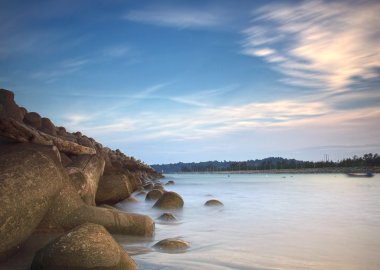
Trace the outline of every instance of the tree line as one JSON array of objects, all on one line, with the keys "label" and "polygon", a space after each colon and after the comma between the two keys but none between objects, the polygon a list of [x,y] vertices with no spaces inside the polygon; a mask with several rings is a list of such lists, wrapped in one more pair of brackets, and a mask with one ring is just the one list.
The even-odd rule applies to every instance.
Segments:
[{"label": "tree line", "polygon": [[334,167],[341,168],[356,167],[363,168],[380,167],[380,156],[377,154],[368,153],[360,157],[356,156],[356,155],[350,158],[343,159],[339,161],[303,161],[294,159],[290,159],[278,157],[271,157],[263,159],[259,159],[243,161],[215,161],[184,163],[183,162],[167,164],[158,164],[152,165],[150,166],[159,172],[169,173],[184,172],[208,172],[231,171],[263,170],[282,169],[292,169],[315,168],[323,168]]}]

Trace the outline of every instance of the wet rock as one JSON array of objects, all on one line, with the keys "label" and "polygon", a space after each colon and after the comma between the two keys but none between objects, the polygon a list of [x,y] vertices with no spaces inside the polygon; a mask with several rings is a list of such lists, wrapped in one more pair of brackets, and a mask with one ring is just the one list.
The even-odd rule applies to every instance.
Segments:
[{"label": "wet rock", "polygon": [[144,191],[141,191],[137,193],[137,196],[140,196],[148,194]]},{"label": "wet rock", "polygon": [[218,200],[214,199],[210,200],[209,200],[203,205],[208,206],[224,206],[223,203]]},{"label": "wet rock", "polygon": [[173,185],[176,183],[172,180],[170,180],[164,185]]},{"label": "wet rock", "polygon": [[172,221],[176,220],[176,217],[171,213],[164,213],[157,219],[164,221]]},{"label": "wet rock", "polygon": [[157,189],[152,189],[154,190],[149,191],[146,196],[145,200],[148,201],[152,201],[157,200],[161,197],[163,193],[162,191]]},{"label": "wet rock", "polygon": [[32,270],[47,269],[45,270],[56,269],[60,270],[67,269],[75,269],[79,270],[92,269],[119,269],[137,269],[137,265],[131,258],[106,230],[103,226],[88,223],[75,228],[62,236],[54,240],[36,253],[31,268]]},{"label": "wet rock", "polygon": [[168,251],[182,251],[187,249],[190,247],[189,243],[183,240],[179,239],[172,238],[168,238],[160,241],[153,246],[155,248],[159,250]]},{"label": "wet rock", "polygon": [[24,123],[34,128],[39,129],[41,128],[42,124],[41,116],[38,113],[34,112],[30,112],[26,114],[25,113],[24,120],[23,118]]},{"label": "wet rock", "polygon": [[153,207],[155,208],[166,209],[172,209],[183,208],[184,202],[181,196],[178,194],[174,192],[165,192],[160,198],[154,205]]}]

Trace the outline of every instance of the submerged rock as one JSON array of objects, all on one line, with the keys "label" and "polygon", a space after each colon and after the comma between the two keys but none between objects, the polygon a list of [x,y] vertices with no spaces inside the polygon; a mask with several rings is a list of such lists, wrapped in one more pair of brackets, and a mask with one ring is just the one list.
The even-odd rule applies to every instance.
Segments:
[{"label": "submerged rock", "polygon": [[112,237],[103,226],[88,223],[77,227],[60,237],[54,240],[36,253],[31,268],[32,270],[47,269],[45,270],[54,269],[109,269],[137,269],[137,265],[118,243]]},{"label": "submerged rock", "polygon": [[176,183],[172,180],[170,180],[164,185],[173,185]]},{"label": "submerged rock", "polygon": [[154,189],[150,191],[149,191],[146,196],[145,200],[148,201],[158,200],[163,194],[164,193],[160,190],[158,189]]},{"label": "submerged rock", "polygon": [[155,208],[166,209],[172,209],[183,208],[184,202],[181,196],[178,194],[174,192],[165,192],[160,198],[154,205],[153,207]]},{"label": "submerged rock", "polygon": [[164,221],[172,221],[176,220],[176,217],[171,213],[164,213],[157,219]]},{"label": "submerged rock", "polygon": [[190,247],[189,243],[183,240],[179,239],[172,238],[168,238],[160,241],[153,246],[155,248],[159,250],[168,251],[179,251],[188,249]]},{"label": "submerged rock", "polygon": [[214,199],[210,200],[209,200],[203,205],[208,206],[224,206],[223,203],[218,200]]}]

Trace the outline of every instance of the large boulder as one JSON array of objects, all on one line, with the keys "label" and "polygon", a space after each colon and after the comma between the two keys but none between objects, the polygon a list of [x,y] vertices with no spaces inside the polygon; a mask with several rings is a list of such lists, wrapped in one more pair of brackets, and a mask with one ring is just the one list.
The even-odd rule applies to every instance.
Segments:
[{"label": "large boulder", "polygon": [[184,202],[181,196],[178,194],[174,192],[165,192],[160,198],[153,206],[154,208],[167,209],[172,209],[183,208]]},{"label": "large boulder", "polygon": [[103,158],[99,156],[95,155],[81,155],[72,159],[72,163],[66,169],[70,177],[72,183],[76,188],[79,194],[82,198],[85,203],[89,205],[95,205],[95,199],[99,180],[103,173],[105,163]]},{"label": "large boulder", "polygon": [[96,204],[114,204],[119,202],[127,198],[132,194],[133,190],[132,186],[129,179],[127,175],[123,174],[118,174],[114,175],[103,175],[99,181],[98,188],[96,194]]},{"label": "large boulder", "polygon": [[0,149],[0,199],[1,203],[0,220],[0,258],[8,255],[29,237],[44,217],[58,192],[63,187],[65,178],[63,169],[60,164],[56,154],[51,147],[32,144],[17,144],[13,145],[2,145]]},{"label": "large boulder", "polygon": [[8,117],[21,122],[24,116],[22,109],[20,109],[14,100],[14,96],[13,92],[4,89],[0,89],[0,117]]},{"label": "large boulder", "polygon": [[54,240],[36,253],[31,268],[33,270],[38,270],[42,269],[47,270],[77,269],[75,270],[101,269],[118,270],[123,269],[127,270],[138,269],[136,264],[131,258],[106,230],[103,226],[87,223],[75,228],[69,232]]}]

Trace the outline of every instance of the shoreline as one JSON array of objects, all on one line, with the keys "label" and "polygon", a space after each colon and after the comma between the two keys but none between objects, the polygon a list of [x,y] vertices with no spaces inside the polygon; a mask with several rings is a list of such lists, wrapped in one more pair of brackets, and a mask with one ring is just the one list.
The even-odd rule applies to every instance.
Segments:
[{"label": "shoreline", "polygon": [[[332,174],[337,173],[341,174],[352,173],[364,173],[368,171],[366,168],[355,167],[337,168],[332,167],[328,168],[311,168],[289,169],[280,169],[258,170],[251,170],[229,171],[218,171],[196,172],[179,172],[163,173],[164,175],[173,174]],[[371,172],[376,173],[380,173],[380,167],[375,167],[370,169]]]}]

